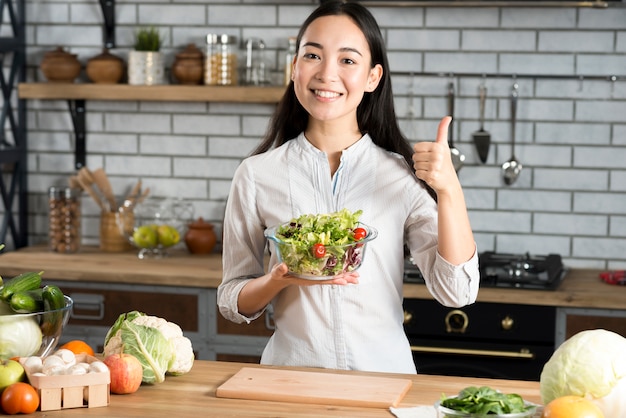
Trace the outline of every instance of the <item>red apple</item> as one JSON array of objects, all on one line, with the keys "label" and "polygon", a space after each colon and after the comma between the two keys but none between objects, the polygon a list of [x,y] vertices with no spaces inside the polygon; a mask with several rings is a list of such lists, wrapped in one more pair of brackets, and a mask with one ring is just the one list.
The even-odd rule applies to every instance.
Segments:
[{"label": "red apple", "polygon": [[142,365],[138,359],[132,355],[124,353],[112,354],[106,357],[104,361],[110,372],[110,389],[113,394],[128,394],[136,392],[141,385],[143,374],[143,369]]},{"label": "red apple", "polygon": [[12,359],[5,360],[0,360],[0,392],[2,392],[5,388],[14,383],[22,381],[25,375],[25,371],[23,367],[19,362]]}]

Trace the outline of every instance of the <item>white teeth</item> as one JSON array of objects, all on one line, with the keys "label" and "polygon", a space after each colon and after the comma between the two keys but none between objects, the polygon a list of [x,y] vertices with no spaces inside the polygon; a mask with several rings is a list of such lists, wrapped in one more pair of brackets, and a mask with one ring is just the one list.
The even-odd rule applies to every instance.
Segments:
[{"label": "white teeth", "polygon": [[340,96],[340,94],[339,93],[326,91],[315,90],[315,94],[321,97],[326,98],[332,98]]}]

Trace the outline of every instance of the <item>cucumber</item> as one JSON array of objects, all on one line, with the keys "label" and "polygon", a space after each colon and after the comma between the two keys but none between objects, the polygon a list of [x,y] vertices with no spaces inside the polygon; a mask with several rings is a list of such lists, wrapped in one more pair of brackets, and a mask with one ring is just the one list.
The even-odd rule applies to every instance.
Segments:
[{"label": "cucumber", "polygon": [[21,291],[15,292],[11,297],[10,302],[10,306],[12,310],[18,313],[26,313],[39,312],[43,311],[43,289],[40,288],[35,290]]},{"label": "cucumber", "polygon": [[58,310],[65,307],[65,299],[63,293],[57,285],[45,285],[42,290],[42,295],[44,311],[42,326],[42,331],[45,336],[51,336],[59,334],[59,336],[63,325],[63,312]]},{"label": "cucumber", "polygon": [[41,284],[43,271],[39,272],[26,272],[4,282],[4,283],[0,289],[0,299],[9,302],[13,294],[20,291],[34,290],[40,288]]}]

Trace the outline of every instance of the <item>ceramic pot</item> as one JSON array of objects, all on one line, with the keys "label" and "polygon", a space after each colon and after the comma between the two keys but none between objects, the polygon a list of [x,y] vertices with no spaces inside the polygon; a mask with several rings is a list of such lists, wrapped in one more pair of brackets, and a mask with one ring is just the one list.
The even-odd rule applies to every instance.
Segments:
[{"label": "ceramic pot", "polygon": [[194,254],[208,254],[212,252],[216,244],[217,238],[212,225],[213,224],[205,222],[201,217],[196,221],[188,224],[188,229],[184,237],[185,243],[190,252]]},{"label": "ceramic pot", "polygon": [[40,66],[41,71],[49,82],[64,82],[69,83],[73,82],[80,73],[81,69],[81,65],[76,54],[71,54],[67,52],[61,47],[57,47],[55,50],[45,53]]},{"label": "ceramic pot", "polygon": [[124,63],[122,59],[110,53],[108,49],[104,48],[102,53],[89,59],[86,66],[86,72],[89,79],[94,83],[107,84],[116,84],[122,79],[124,70]]},{"label": "ceramic pot", "polygon": [[129,51],[128,64],[128,84],[135,85],[155,85],[164,83],[164,58],[162,52],[144,51],[133,51]]},{"label": "ceramic pot", "polygon": [[172,68],[173,76],[182,84],[198,85],[202,83],[204,75],[204,62],[203,53],[193,44],[189,44],[184,50],[176,55]]}]

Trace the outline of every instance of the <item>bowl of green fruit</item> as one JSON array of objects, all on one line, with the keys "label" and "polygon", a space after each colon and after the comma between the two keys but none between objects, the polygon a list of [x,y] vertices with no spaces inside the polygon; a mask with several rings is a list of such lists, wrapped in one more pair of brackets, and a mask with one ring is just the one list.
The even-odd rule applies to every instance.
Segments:
[{"label": "bowl of green fruit", "polygon": [[131,244],[138,249],[138,259],[167,257],[169,249],[179,244],[185,233],[186,226],[193,217],[193,208],[191,204],[180,199],[149,198],[133,207],[134,223],[133,228],[121,228]]}]

